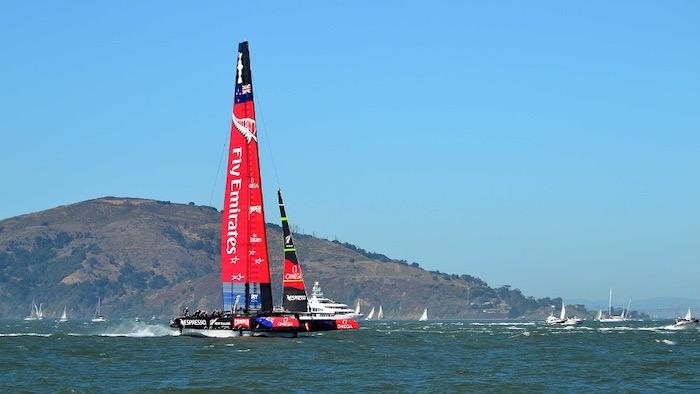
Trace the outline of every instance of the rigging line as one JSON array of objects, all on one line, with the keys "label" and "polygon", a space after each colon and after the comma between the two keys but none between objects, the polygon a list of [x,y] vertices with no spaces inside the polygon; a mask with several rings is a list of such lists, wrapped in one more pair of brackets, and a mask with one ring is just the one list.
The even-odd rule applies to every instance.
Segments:
[{"label": "rigging line", "polygon": [[260,108],[263,107],[262,102],[258,93],[256,93],[256,101],[261,105],[256,108],[256,111],[259,116],[260,120],[261,128],[265,136],[264,141],[265,139],[268,152],[273,169],[278,190],[281,189],[281,184],[277,169],[275,162],[271,144],[271,140],[267,132],[267,128],[265,125],[264,117]]},{"label": "rigging line", "polygon": [[[212,203],[213,197],[218,179],[219,179],[219,176],[224,155],[226,153],[226,149],[228,144],[228,140],[230,136],[230,132],[229,131],[226,135],[220,156],[218,165],[216,175],[212,184],[208,206],[213,206]],[[230,128],[230,123],[229,126]]]}]

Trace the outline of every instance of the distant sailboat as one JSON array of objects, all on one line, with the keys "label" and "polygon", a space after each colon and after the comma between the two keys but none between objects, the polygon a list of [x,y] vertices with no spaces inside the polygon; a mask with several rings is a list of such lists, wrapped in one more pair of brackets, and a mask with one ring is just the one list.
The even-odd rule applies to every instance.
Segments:
[{"label": "distant sailboat", "polygon": [[376,308],[372,307],[366,318],[366,320],[370,320],[373,319],[374,315],[375,309]]},{"label": "distant sailboat", "polygon": [[35,302],[33,300],[30,309],[30,315],[25,317],[24,320],[26,321],[30,321],[39,320],[40,318],[40,311]]},{"label": "distant sailboat", "polygon": [[95,312],[94,317],[90,320],[93,322],[105,322],[106,320],[104,316],[102,315],[101,310],[101,299],[102,298],[98,297],[98,303]]},{"label": "distant sailboat", "polygon": [[427,309],[426,307],[423,312],[418,321],[426,321],[428,320]]},{"label": "distant sailboat", "polygon": [[355,310],[355,314],[359,316],[361,315],[360,304],[359,300],[358,299],[357,304]]},{"label": "distant sailboat", "polygon": [[377,320],[381,320],[383,317],[383,310],[381,304],[378,312],[377,319]]},{"label": "distant sailboat", "polygon": [[610,289],[609,292],[609,304],[608,313],[606,317],[602,317],[602,315],[600,319],[597,319],[599,322],[604,323],[621,322],[626,320],[625,318],[624,305],[621,315],[613,315],[612,308],[612,289]]},{"label": "distant sailboat", "polygon": [[676,318],[674,326],[678,328],[693,328],[697,326],[698,324],[698,319],[692,316],[690,308],[688,308],[688,310],[686,314],[683,318]]},{"label": "distant sailboat", "polygon": [[59,320],[59,322],[66,322],[68,321],[67,314],[67,306],[64,306],[64,309],[61,316]]},{"label": "distant sailboat", "polygon": [[559,325],[575,325],[580,324],[584,321],[576,316],[572,317],[567,317],[565,304],[562,300],[562,305],[559,317],[558,318],[553,315],[553,312],[546,320],[546,324]]}]

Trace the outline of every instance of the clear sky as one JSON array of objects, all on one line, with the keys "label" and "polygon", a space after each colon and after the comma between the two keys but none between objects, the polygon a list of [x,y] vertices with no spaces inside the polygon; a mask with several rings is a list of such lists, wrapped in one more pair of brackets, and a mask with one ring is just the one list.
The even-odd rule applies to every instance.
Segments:
[{"label": "clear sky", "polygon": [[144,2],[13,2],[3,2],[0,11],[0,174],[0,219],[106,195],[139,197],[222,206],[223,175],[217,171],[229,126],[237,42],[250,40],[268,221],[277,222],[274,194],[279,182],[284,190],[290,219],[306,232],[337,239],[444,272],[477,275],[496,287],[507,283],[531,295],[605,299],[610,285],[620,297],[682,296],[700,298],[700,106],[700,3],[694,1],[490,2],[379,1],[355,2]]}]

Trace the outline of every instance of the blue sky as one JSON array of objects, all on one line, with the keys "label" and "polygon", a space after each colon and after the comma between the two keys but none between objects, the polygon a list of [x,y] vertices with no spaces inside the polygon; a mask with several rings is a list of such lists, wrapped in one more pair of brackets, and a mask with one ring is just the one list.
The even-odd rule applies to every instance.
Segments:
[{"label": "blue sky", "polygon": [[474,274],[494,285],[510,284],[530,295],[605,299],[610,285],[620,297],[697,296],[700,273],[700,122],[697,108],[700,101],[700,6],[694,1],[645,2],[637,1],[571,3],[553,2],[341,2],[238,4],[234,2],[127,2],[5,2],[0,13],[0,43],[3,49],[0,77],[0,130],[1,218],[108,195],[141,197],[222,206],[223,177],[217,170],[229,127],[237,42],[250,40],[268,221],[277,222],[274,191],[282,185],[291,220],[306,232],[338,239],[445,272]]}]

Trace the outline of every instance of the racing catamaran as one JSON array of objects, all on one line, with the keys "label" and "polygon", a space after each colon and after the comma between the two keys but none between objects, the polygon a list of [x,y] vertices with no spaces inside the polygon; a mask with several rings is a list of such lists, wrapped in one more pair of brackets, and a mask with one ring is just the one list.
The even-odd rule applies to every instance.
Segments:
[{"label": "racing catamaran", "polygon": [[251,336],[295,336],[300,332],[353,329],[360,328],[355,321],[309,313],[303,278],[284,209],[281,193],[278,194],[284,234],[284,259],[283,300],[281,308],[273,309],[268,248],[266,234],[253,89],[248,42],[241,42],[238,48],[234,99],[230,132],[224,201],[221,228],[221,276],[223,296],[223,309],[210,314],[200,312],[190,317],[187,313],[172,320],[171,327],[178,328],[183,334],[218,337]]}]

